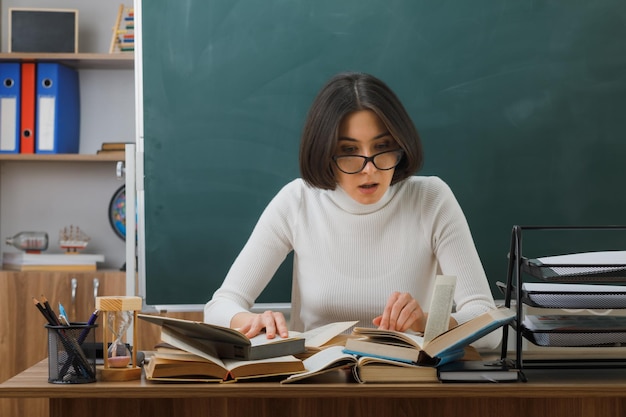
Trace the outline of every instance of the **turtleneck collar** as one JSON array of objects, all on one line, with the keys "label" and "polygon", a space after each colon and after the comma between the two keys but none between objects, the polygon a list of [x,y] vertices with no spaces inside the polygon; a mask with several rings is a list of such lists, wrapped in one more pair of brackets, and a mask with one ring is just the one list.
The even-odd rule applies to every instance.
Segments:
[{"label": "turtleneck collar", "polygon": [[340,208],[349,213],[354,214],[369,214],[377,211],[386,206],[397,192],[402,182],[400,182],[389,187],[385,194],[381,198],[380,200],[375,203],[369,204],[361,204],[348,195],[346,191],[338,185],[335,190],[327,190],[326,193],[331,201]]}]

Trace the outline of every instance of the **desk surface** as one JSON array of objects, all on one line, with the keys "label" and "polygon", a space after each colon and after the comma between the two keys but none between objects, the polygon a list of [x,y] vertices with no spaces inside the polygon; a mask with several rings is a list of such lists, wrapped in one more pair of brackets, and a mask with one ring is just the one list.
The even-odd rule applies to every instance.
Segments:
[{"label": "desk surface", "polygon": [[23,398],[31,397],[48,398],[186,398],[194,397],[281,398],[295,397],[302,398],[327,398],[456,398],[460,397],[477,398],[560,398],[603,397],[626,398],[626,369],[547,371],[525,371],[530,382],[502,383],[435,383],[401,384],[359,384],[342,380],[340,372],[308,382],[282,385],[277,382],[198,383],[155,383],[144,380],[121,382],[100,382],[85,384],[52,384],[47,382],[48,372],[47,361],[45,360],[0,385],[0,397]]},{"label": "desk surface", "polygon": [[[626,415],[626,369],[562,371],[539,372],[527,371],[529,382],[505,383],[480,383],[360,384],[347,381],[346,373],[336,372],[318,380],[297,384],[281,385],[277,382],[199,383],[154,383],[143,380],[124,382],[102,382],[74,385],[60,385],[47,383],[47,361],[43,361],[0,385],[0,398],[24,398],[23,402],[33,402],[32,397],[47,399],[46,409],[36,416],[48,414],[52,417],[108,417],[112,415],[166,417],[205,417],[208,409],[213,415],[226,416],[256,415],[262,417],[288,417],[349,416],[353,417],[408,416],[432,417],[474,415],[485,417],[525,417],[529,415],[548,415],[552,417],[601,417],[609,415]],[[11,415],[26,415],[21,410]]]}]

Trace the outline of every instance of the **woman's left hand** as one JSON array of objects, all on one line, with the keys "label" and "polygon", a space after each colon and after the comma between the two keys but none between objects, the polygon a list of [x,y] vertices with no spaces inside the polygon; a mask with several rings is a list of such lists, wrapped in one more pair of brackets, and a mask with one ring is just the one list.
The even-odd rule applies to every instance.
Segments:
[{"label": "woman's left hand", "polygon": [[423,332],[425,328],[426,316],[418,302],[408,293],[393,292],[389,298],[382,315],[373,319],[373,324],[383,330],[387,330],[406,331],[410,329],[417,332]]}]

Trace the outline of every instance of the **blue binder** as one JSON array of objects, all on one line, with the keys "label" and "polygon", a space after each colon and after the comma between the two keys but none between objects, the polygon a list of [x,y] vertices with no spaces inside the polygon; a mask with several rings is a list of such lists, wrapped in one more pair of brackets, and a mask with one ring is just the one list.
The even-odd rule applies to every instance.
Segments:
[{"label": "blue binder", "polygon": [[58,63],[37,63],[36,111],[36,153],[46,154],[69,153],[79,153],[80,108],[80,102],[78,72],[74,69]]},{"label": "blue binder", "polygon": [[20,96],[21,87],[20,80],[21,68],[20,63],[8,63],[0,63],[0,153],[19,153],[20,133],[20,107],[21,109]]}]

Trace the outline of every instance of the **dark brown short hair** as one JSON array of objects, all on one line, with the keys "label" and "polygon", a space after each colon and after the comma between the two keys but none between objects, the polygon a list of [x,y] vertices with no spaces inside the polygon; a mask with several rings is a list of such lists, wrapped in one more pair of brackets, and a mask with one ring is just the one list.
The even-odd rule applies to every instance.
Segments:
[{"label": "dark brown short hair", "polygon": [[338,74],[331,78],[318,93],[309,110],[305,123],[301,139],[299,163],[302,178],[310,185],[322,189],[335,189],[337,183],[333,169],[332,160],[337,144],[339,127],[344,118],[350,113],[361,110],[371,110],[380,118],[399,145],[405,152],[400,164],[395,168],[392,184],[407,178],[422,168],[423,158],[421,140],[413,122],[395,93],[383,82],[372,75],[352,72]]}]

